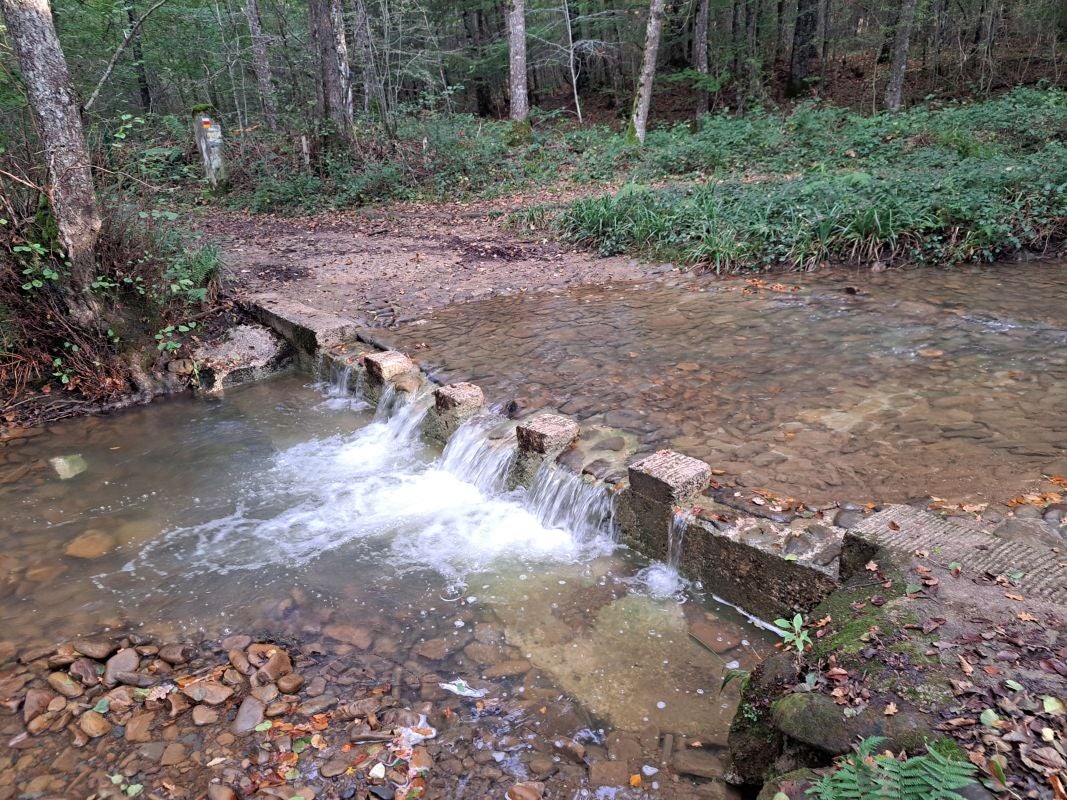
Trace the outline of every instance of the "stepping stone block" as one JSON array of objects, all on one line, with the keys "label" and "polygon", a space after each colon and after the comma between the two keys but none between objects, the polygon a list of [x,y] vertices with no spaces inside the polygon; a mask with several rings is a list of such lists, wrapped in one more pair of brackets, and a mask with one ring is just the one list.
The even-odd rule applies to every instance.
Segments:
[{"label": "stepping stone block", "polygon": [[711,478],[711,468],[707,463],[671,450],[661,450],[630,465],[628,469],[630,486],[634,493],[654,502],[672,505],[683,502],[704,489]]},{"label": "stepping stone block", "polygon": [[435,409],[441,413],[450,412],[457,415],[470,414],[484,406],[484,395],[479,386],[469,383],[458,383],[440,387],[434,391]]},{"label": "stepping stone block", "polygon": [[580,425],[569,418],[553,414],[543,414],[530,421],[519,425],[516,430],[520,450],[526,453],[548,455],[559,452],[572,444],[579,437]]},{"label": "stepping stone block", "polygon": [[378,382],[383,382],[403,373],[417,370],[414,364],[406,355],[397,351],[386,351],[366,355],[364,361],[368,374]]}]

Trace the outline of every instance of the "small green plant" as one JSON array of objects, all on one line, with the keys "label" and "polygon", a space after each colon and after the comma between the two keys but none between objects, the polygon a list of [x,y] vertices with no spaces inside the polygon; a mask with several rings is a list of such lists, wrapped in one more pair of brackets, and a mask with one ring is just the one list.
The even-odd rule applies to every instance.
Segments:
[{"label": "small green plant", "polygon": [[25,292],[45,287],[45,281],[55,282],[59,280],[60,274],[48,258],[50,252],[41,242],[31,241],[23,244],[15,245],[12,250],[16,258],[24,267],[20,273],[26,278],[21,287]]},{"label": "small green plant", "polygon": [[860,742],[856,747],[856,752],[843,757],[837,762],[835,770],[824,777],[807,791],[808,796],[822,800],[960,800],[961,795],[954,791],[972,784],[975,767],[969,762],[950,758],[932,748],[923,756],[899,759],[890,754],[874,755],[880,746],[887,740],[883,737],[871,737]]},{"label": "small green plant", "polygon": [[120,116],[120,123],[118,127],[112,134],[112,140],[111,147],[117,149],[122,148],[126,139],[136,126],[144,125],[145,120],[128,113],[125,113]]},{"label": "small green plant", "polygon": [[127,782],[126,777],[121,774],[117,773],[109,776],[112,784],[118,787],[122,794],[130,798],[139,796],[143,791],[143,785],[135,783],[131,784]]},{"label": "small green plant", "polygon": [[181,348],[182,344],[177,337],[181,334],[188,333],[196,327],[195,321],[174,325],[168,325],[161,329],[155,336],[158,350],[170,353],[175,352]]},{"label": "small green plant", "polygon": [[55,357],[52,362],[53,370],[52,375],[59,380],[61,384],[65,385],[69,384],[74,370],[64,366],[63,358]]},{"label": "small green plant", "polygon": [[774,625],[778,628],[786,646],[795,650],[798,658],[802,657],[806,649],[811,648],[812,642],[809,633],[806,629],[802,615],[796,614],[791,621],[781,618],[774,621]]}]

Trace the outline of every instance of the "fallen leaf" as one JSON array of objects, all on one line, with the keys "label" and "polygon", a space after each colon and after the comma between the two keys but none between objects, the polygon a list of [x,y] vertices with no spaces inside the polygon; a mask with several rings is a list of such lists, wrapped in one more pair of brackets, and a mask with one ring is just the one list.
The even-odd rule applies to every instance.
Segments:
[{"label": "fallen leaf", "polygon": [[1020,621],[1029,622],[1037,622],[1037,617],[1027,612],[1020,612],[1015,615]]},{"label": "fallen leaf", "polygon": [[974,670],[973,666],[960,654],[958,657],[961,669],[962,669],[965,675],[969,676],[973,674]]},{"label": "fallen leaf", "polygon": [[1042,696],[1043,706],[1045,713],[1053,715],[1062,715],[1066,713],[1064,702],[1056,697],[1048,695]]},{"label": "fallen leaf", "polygon": [[878,571],[878,566],[875,561],[871,560],[870,562],[869,560],[865,566],[865,570],[874,572]]},{"label": "fallen leaf", "polygon": [[895,703],[891,702],[886,705],[884,711],[884,715],[889,716],[894,715],[898,713],[898,709]]},{"label": "fallen leaf", "polygon": [[1024,601],[1025,599],[1024,597],[1018,594],[1014,593],[1007,592],[1003,595],[1008,599],[1016,601]]}]

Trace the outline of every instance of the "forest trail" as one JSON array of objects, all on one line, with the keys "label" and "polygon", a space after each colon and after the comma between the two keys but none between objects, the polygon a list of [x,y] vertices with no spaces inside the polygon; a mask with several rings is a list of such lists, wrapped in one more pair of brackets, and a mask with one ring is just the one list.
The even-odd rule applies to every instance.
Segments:
[{"label": "forest trail", "polygon": [[304,218],[212,210],[198,220],[197,228],[221,244],[231,282],[240,297],[266,292],[282,292],[322,310],[353,318],[371,327],[392,326],[412,321],[438,308],[466,301],[566,287],[645,278],[662,269],[624,257],[604,258],[566,246],[541,232],[520,232],[507,223],[507,213],[529,205],[529,198],[519,195],[500,200],[439,205],[409,204],[349,212],[324,213]]}]

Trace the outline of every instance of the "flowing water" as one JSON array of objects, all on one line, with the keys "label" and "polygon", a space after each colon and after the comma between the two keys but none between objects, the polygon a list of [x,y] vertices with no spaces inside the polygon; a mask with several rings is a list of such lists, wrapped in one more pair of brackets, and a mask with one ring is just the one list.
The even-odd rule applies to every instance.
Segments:
[{"label": "flowing water", "polygon": [[[416,431],[431,398],[421,394],[405,404],[385,397],[378,412],[335,386],[310,386],[294,375],[228,391],[224,399],[172,399],[110,417],[71,420],[0,448],[0,650],[56,642],[103,629],[138,629],[169,640],[234,632],[265,632],[329,644],[338,630],[362,630],[375,654],[411,669],[477,682],[488,664],[510,664],[498,677],[515,691],[555,692],[581,710],[581,726],[602,731],[639,731],[649,725],[722,744],[737,695],[716,691],[725,666],[752,666],[769,649],[768,637],[735,610],[691,594],[659,597],[639,575],[648,565],[615,544],[610,502],[562,469],[542,469],[530,492],[505,493],[502,480],[513,453],[505,435],[512,424],[492,415],[475,418],[460,430],[443,453],[423,445]],[[720,654],[700,646],[687,634],[696,622],[719,630],[730,644]]]},{"label": "flowing water", "polygon": [[1067,266],[1061,262],[870,274],[784,276],[782,282],[693,279],[647,284],[614,284],[484,300],[450,307],[382,338],[408,352],[440,379],[478,382],[492,402],[513,402],[521,414],[550,407],[590,425],[602,425],[636,434],[645,450],[667,445],[706,460],[749,485],[807,501],[902,501],[932,494],[955,500],[1004,501],[1047,469],[1067,470]]}]

